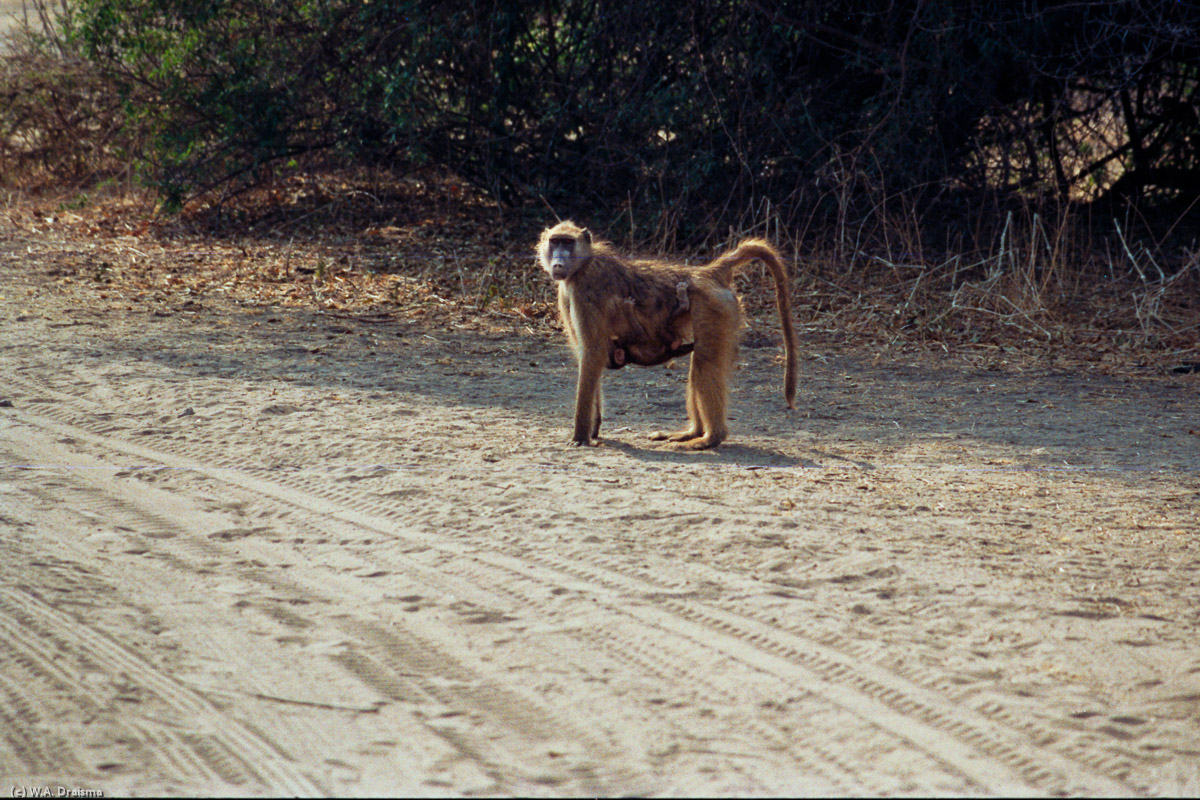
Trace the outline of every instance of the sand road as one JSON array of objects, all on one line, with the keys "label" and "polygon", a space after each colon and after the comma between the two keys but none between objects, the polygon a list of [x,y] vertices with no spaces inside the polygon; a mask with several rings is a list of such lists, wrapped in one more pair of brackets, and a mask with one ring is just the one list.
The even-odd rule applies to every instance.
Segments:
[{"label": "sand road", "polygon": [[713,453],[678,454],[653,446],[643,434],[682,421],[684,369],[628,370],[607,376],[606,444],[583,451],[566,447],[574,370],[559,338],[422,329],[394,318],[241,307],[217,300],[139,305],[59,286],[47,243],[8,236],[0,253],[0,791],[49,786],[127,794],[900,794],[1148,794],[1200,792],[1200,441],[1196,376],[1116,378],[1069,370],[976,367],[946,355],[879,359],[806,340],[798,412],[785,413],[775,348],[744,348],[729,443]]}]

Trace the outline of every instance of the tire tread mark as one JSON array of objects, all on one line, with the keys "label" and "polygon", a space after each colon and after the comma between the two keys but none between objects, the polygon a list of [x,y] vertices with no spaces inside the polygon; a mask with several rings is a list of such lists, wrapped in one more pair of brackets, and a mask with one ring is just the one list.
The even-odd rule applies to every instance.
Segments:
[{"label": "tire tread mark", "polygon": [[[657,641],[653,653],[636,637],[619,637],[611,630],[604,628],[591,631],[592,639],[604,648],[606,656],[611,660],[635,666],[637,672],[656,676],[669,685],[695,687],[704,697],[719,696],[728,700],[731,708],[737,708],[733,694],[706,676],[706,670],[691,670],[677,665],[687,662],[687,657],[674,653],[671,641]],[[788,754],[809,775],[818,775],[828,783],[833,794],[846,795],[865,791],[867,786],[851,781],[859,770],[848,770],[845,764],[830,760],[837,770],[832,770],[813,759],[805,758],[803,754],[791,748]],[[492,584],[512,597],[517,605],[538,618],[547,618],[552,614],[533,592],[520,594],[508,588],[514,585],[512,579],[541,588],[554,585],[552,581],[536,580],[526,571],[515,571],[506,568],[501,570],[509,580],[496,581]],[[779,728],[760,722],[750,715],[738,714],[740,726],[753,731],[761,741],[772,741],[783,748],[792,742]],[[490,566],[478,561],[478,566]]]},{"label": "tire tread mark", "polygon": [[[0,637],[16,650],[14,661],[28,673],[29,681],[48,681],[57,690],[68,694],[88,715],[96,713],[104,706],[104,698],[98,696],[82,681],[66,672],[61,665],[63,654],[71,649],[69,642],[57,636],[55,631],[38,625],[36,619],[9,604],[0,597],[0,618]],[[143,724],[114,721],[116,725],[134,735],[135,740],[150,744],[153,756],[167,765],[187,765],[179,773],[209,780],[217,776],[206,764],[177,739],[151,735]],[[40,716],[30,705],[28,687],[18,692],[12,685],[12,679],[0,673],[0,681],[8,701],[2,707],[13,709],[20,724],[6,726],[6,730],[26,730],[39,727]],[[53,758],[44,758],[35,771],[50,772],[84,768],[73,752],[56,732],[41,725],[40,738],[50,739]],[[34,748],[37,753],[41,750],[32,737],[19,737],[20,749]],[[58,643],[57,647],[48,650],[44,644],[49,641]],[[10,616],[20,625],[15,630],[9,620]],[[81,659],[84,663],[95,660]]]},{"label": "tire tread mark", "polygon": [[23,591],[9,587],[0,587],[0,604],[18,609],[45,629],[59,632],[112,674],[124,673],[184,715],[207,729],[205,738],[219,741],[223,747],[215,749],[209,744],[204,747],[218,754],[220,763],[228,765],[228,756],[220,756],[221,750],[247,753],[258,766],[250,767],[245,761],[241,781],[249,777],[280,791],[305,796],[320,795],[319,789],[299,770],[292,766],[289,759],[268,744],[248,734],[235,722],[224,716],[204,698],[167,677],[106,637]]},{"label": "tire tread mark", "polygon": [[[359,642],[355,655],[359,665],[373,663],[376,669],[369,671],[378,683],[377,689],[389,688],[393,699],[404,701],[405,697],[392,694],[406,687],[413,687],[451,712],[465,707],[494,721],[497,732],[478,746],[457,735],[449,742],[458,749],[467,748],[486,767],[486,771],[501,787],[505,784],[503,767],[510,769],[523,761],[530,762],[529,737],[539,742],[570,741],[582,748],[582,760],[576,759],[572,769],[580,792],[587,795],[611,793],[613,787],[630,787],[632,780],[603,742],[571,721],[557,718],[529,693],[514,691],[505,686],[482,680],[441,649],[436,642],[409,631],[402,632],[373,623],[355,621],[349,626]],[[548,772],[551,764],[537,758],[538,768]],[[597,769],[596,758],[615,766]],[[604,782],[596,782],[596,776],[609,771]],[[536,782],[537,775],[530,774],[523,777]]]},{"label": "tire tread mark", "polygon": [[[760,722],[750,715],[738,713],[740,725],[756,733],[761,740],[786,748],[788,756],[796,762],[806,776],[817,775],[828,785],[828,794],[838,796],[849,796],[865,793],[869,787],[853,780],[862,770],[853,768],[823,748],[813,746],[813,742],[806,742],[806,746],[818,755],[821,759],[810,758],[787,745],[793,744],[785,733],[776,727]],[[683,683],[695,681],[699,675],[706,696],[719,696],[725,699],[737,714],[734,695],[712,681],[703,681],[702,673],[693,673],[679,667],[669,668],[663,666],[663,653],[659,651],[651,653],[643,646],[618,638],[610,632],[599,631],[597,637],[611,654],[624,656],[623,660],[635,664],[640,671],[656,675],[665,680]],[[810,785],[806,788],[818,794],[827,788]]]},{"label": "tire tread mark", "polygon": [[[161,492],[161,488],[133,486],[122,489],[121,494],[126,499],[116,503],[106,495],[97,492],[97,504],[105,505],[127,517],[134,515],[144,516],[153,523],[156,519],[166,528],[172,527],[169,519],[164,522],[152,512],[144,512],[136,502],[144,492]],[[204,741],[193,737],[188,740],[194,747],[200,748],[218,771],[222,780],[232,783],[240,783],[229,769],[229,759]],[[198,548],[207,555],[211,555],[215,546],[205,538],[198,542],[190,541],[195,537],[177,537],[172,543],[160,543],[158,549],[165,547]],[[601,787],[594,776],[596,769],[589,765],[579,765],[573,777],[590,788],[589,793],[602,793]],[[493,696],[495,687],[491,687],[474,699],[474,704],[482,709],[492,706],[492,716],[503,716]],[[621,774],[620,759],[612,758],[610,767],[604,771],[618,773],[613,785],[630,785],[630,781]],[[508,708],[519,708],[529,705],[537,705],[536,698],[521,696],[506,704]],[[527,729],[536,723],[541,724],[540,716],[522,718],[519,726],[508,726],[514,729]],[[273,590],[282,590],[285,585],[291,585],[291,581],[266,581]],[[516,760],[512,756],[518,753],[514,748],[510,748],[509,757],[492,762],[508,764]],[[577,723],[577,739],[585,741],[591,736]],[[463,672],[459,677],[464,683],[476,679],[473,673]],[[226,482],[222,482],[223,486],[236,492],[243,491],[240,487],[232,486]],[[447,664],[443,661],[438,664],[438,671],[444,675]],[[197,528],[202,530],[212,523],[199,523]],[[587,752],[594,753],[603,748],[591,747]],[[418,653],[429,648],[409,648]],[[262,577],[248,573],[245,578]],[[347,630],[347,625],[343,623],[339,626]],[[556,735],[556,740],[562,740],[562,735]],[[328,525],[321,527],[327,533]],[[506,712],[507,716],[512,717],[512,712]],[[254,497],[262,497],[259,493],[255,493]],[[499,775],[498,769],[492,771]],[[295,506],[283,506],[290,509]],[[84,484],[83,489],[90,488]],[[499,735],[504,736],[504,730]],[[64,454],[63,458],[70,458]],[[445,581],[440,579],[439,584]]]},{"label": "tire tread mark", "polygon": [[[665,595],[661,602],[683,616],[706,621],[726,634],[737,636],[742,623],[769,628],[767,649],[790,660],[808,664],[906,713],[919,714],[932,725],[950,732],[984,752],[992,752],[1015,767],[1028,779],[1038,785],[1048,785],[1044,778],[1049,771],[1030,767],[1049,755],[1061,776],[1072,774],[1071,761],[1085,765],[1100,774],[1102,790],[1112,793],[1128,792],[1132,787],[1124,781],[1130,765],[1093,756],[1088,759],[1078,758],[1079,748],[1061,748],[1035,754],[1029,753],[1022,740],[1006,737],[1007,743],[987,733],[984,728],[995,726],[980,723],[988,718],[1028,737],[1028,723],[1019,723],[1013,716],[996,714],[1000,706],[987,713],[975,714],[976,720],[969,722],[956,717],[965,710],[940,697],[939,693],[883,667],[874,667],[866,657],[859,657],[851,663],[827,637],[812,637],[784,628],[742,611],[728,611],[715,604],[702,604],[697,608]],[[599,554],[588,556],[603,572],[583,573],[578,560],[567,561],[542,554],[529,556],[529,561],[542,561],[564,571],[576,570],[579,577],[603,582],[606,576],[623,575],[639,580],[648,580],[652,577],[637,567],[631,567]],[[934,702],[920,701],[906,693],[914,690]],[[614,591],[638,591],[612,582],[609,587]],[[912,686],[884,689],[889,684],[895,686],[896,678]],[[713,619],[700,608],[716,613],[719,618]],[[835,639],[836,645],[845,646],[846,642]],[[880,694],[889,691],[886,699]],[[1103,775],[1113,776],[1105,781]]]},{"label": "tire tread mark", "polygon": [[[237,473],[184,462],[181,458],[127,442],[96,435],[67,422],[71,418],[59,407],[46,410],[45,416],[62,419],[74,433],[84,435],[96,445],[177,467],[189,468],[222,482],[233,484],[265,496],[374,531],[396,533],[390,526],[380,524],[376,515],[358,510],[375,503],[361,503],[363,497],[306,480],[303,475],[285,475],[282,480],[270,481],[245,473]],[[966,749],[957,743],[940,743],[936,732],[953,733],[948,726],[952,720],[943,713],[932,711],[926,697],[920,702],[909,700],[923,711],[922,730],[915,744],[924,743],[934,748],[931,754],[947,759],[956,769],[980,775],[987,781],[1004,762],[1031,781],[1035,777],[1012,744],[997,741],[996,736],[983,730],[997,724],[986,715],[976,714],[969,727],[971,734],[963,739],[972,746]],[[857,689],[860,696],[850,704],[873,709],[906,740],[913,741],[912,737],[903,733],[905,725],[897,725],[897,710],[880,697],[880,677],[884,685],[898,681],[908,683],[894,673],[870,665],[846,666],[839,654],[833,658],[811,659],[803,666],[761,650],[758,656],[772,656],[805,673],[802,683],[822,672],[820,679],[827,689],[839,695],[839,688],[830,684],[830,676],[841,678],[847,673],[857,675],[859,679],[847,681],[852,687],[842,686],[840,694]],[[748,635],[756,633],[770,641],[785,638],[798,641],[787,648],[791,656],[804,662],[807,652],[815,646],[827,656],[834,654],[830,647],[817,645],[814,639],[779,629],[760,631],[767,624],[740,613],[735,622],[730,620],[731,613],[708,605],[703,613],[692,607],[676,605],[672,609],[680,623],[689,623],[722,631],[745,650]],[[598,563],[586,571],[577,563],[538,554],[529,557],[543,562],[544,566],[595,583],[605,584],[601,569],[608,575],[614,569],[627,582],[645,580],[633,573],[641,572],[623,563]],[[410,529],[401,534],[407,538],[447,552],[449,556],[462,556],[461,552],[434,536]],[[1131,788],[1118,781],[1094,775],[1090,780],[1105,791],[1117,793],[1127,792]],[[1056,772],[1071,774],[1070,758],[1053,751],[1037,753],[1039,758],[1049,755],[1056,765]],[[962,709],[949,708],[949,704],[931,690],[914,685],[903,690],[936,697],[933,707],[944,706],[953,713],[961,713]],[[980,772],[980,755],[995,754],[1000,760],[986,759],[989,765]],[[585,555],[581,553],[571,555],[600,562],[595,554]],[[1021,781],[1013,781],[1012,789],[1028,791]],[[874,680],[863,679],[861,670],[866,666]],[[652,581],[650,586],[637,586],[640,591],[657,588]],[[329,502],[333,497],[334,509],[317,501]],[[385,517],[399,520],[394,510]],[[55,424],[43,419],[42,426]],[[1039,773],[1036,783],[1044,782]],[[471,553],[476,559],[484,554]]]},{"label": "tire tread mark", "polygon": [[[329,657],[334,661],[384,696],[399,702],[413,703],[415,694],[429,696],[423,683],[415,680],[379,663],[376,659],[354,647]],[[468,738],[451,729],[442,726],[427,725],[423,726],[444,741],[454,750],[491,780],[496,791],[507,793],[505,788],[508,784],[503,770],[490,755],[485,753]]]},{"label": "tire tread mark", "polygon": [[[520,571],[474,559],[459,558],[434,567],[417,564],[410,559],[390,558],[386,554],[374,556],[371,564],[377,567],[386,567],[415,584],[435,585],[444,590],[449,588],[456,597],[465,598],[486,594],[480,601],[490,605],[503,605],[496,593],[502,593],[512,601],[509,605],[522,610],[523,616],[544,620],[556,617],[556,612],[545,603],[546,588],[558,586],[558,582],[536,577],[528,571]],[[686,671],[680,668],[670,671],[662,667],[669,642],[661,642],[654,654],[645,653],[643,658],[632,657],[631,653],[640,648],[636,637],[626,637],[618,640],[609,632],[593,629],[592,636],[610,658],[636,666],[639,671],[661,677],[673,686],[703,686],[705,695],[733,696],[714,682],[706,680],[704,670]],[[863,771],[851,768],[846,761],[822,749],[821,757],[837,767],[832,769],[792,748],[787,755],[801,767],[802,774],[821,775],[835,794],[850,794],[864,792],[868,785],[853,779]],[[782,749],[794,744],[794,735],[745,715],[740,715],[741,725],[752,729],[761,741],[775,741]],[[304,530],[329,532],[328,526],[316,527],[314,523],[296,519],[292,526]],[[578,656],[577,651],[557,653],[555,663],[569,663]],[[518,592],[512,587],[526,583],[542,591]],[[629,620],[641,628],[661,633],[661,629],[643,625],[635,619]],[[588,667],[596,668],[594,655],[588,659]],[[368,682],[380,680],[379,674],[371,673]],[[609,603],[604,603],[609,611],[618,611]],[[458,577],[455,572],[464,572],[466,577]]]},{"label": "tire tread mark", "polygon": [[[849,705],[860,710],[867,708],[888,721],[884,727],[927,752],[959,774],[988,786],[997,773],[1008,772],[1002,766],[979,757],[988,749],[980,748],[980,753],[970,752],[965,748],[939,744],[937,735],[927,727],[922,728],[920,738],[915,738],[911,720],[896,720],[896,712],[868,695]],[[236,474],[221,476],[228,482],[233,482],[267,496],[373,530],[381,532],[386,528],[358,507],[352,510],[345,508],[349,501],[335,497],[344,493],[298,476],[299,492],[282,481],[269,482],[259,478]],[[455,555],[487,562],[495,566],[505,563],[528,572],[528,561],[541,561],[544,567],[569,574],[586,583],[599,584],[615,592],[644,594],[658,587],[642,585],[630,586],[631,579],[626,576],[624,582],[612,580],[612,576],[628,569],[624,564],[608,565],[603,576],[598,569],[585,570],[578,563],[542,554],[526,554],[526,563],[500,555],[481,552],[461,553],[455,551]],[[678,620],[703,623],[744,644],[744,628],[731,619],[707,615],[697,617],[693,608],[676,605]],[[446,544],[435,537],[406,530],[404,535],[438,549],[447,550]],[[847,664],[837,664],[838,671],[854,675],[858,688],[875,686]],[[1016,792],[1028,792],[1030,788],[1010,774],[998,784]],[[694,632],[688,638],[701,647],[712,649],[712,637]],[[343,505],[332,511],[312,501],[313,497],[327,500],[331,494]],[[672,630],[669,620],[665,626],[661,617],[649,624],[660,630]],[[805,679],[810,680],[816,675],[806,670]],[[989,739],[978,737],[979,742],[988,743]],[[760,640],[766,638],[762,632],[757,632]],[[621,606],[627,612],[633,609]]]},{"label": "tire tread mark", "polygon": [[[801,642],[787,649],[790,660],[763,648],[747,647],[748,636],[761,631],[747,630],[751,623],[710,607],[695,608],[679,601],[665,599],[660,601],[663,610],[630,604],[621,605],[621,610],[656,628],[665,629],[786,680],[798,689],[816,693],[859,718],[911,743],[954,772],[982,787],[1001,792],[1025,794],[1031,789],[1000,761],[986,756],[991,750],[972,743],[975,752],[956,741],[946,742],[929,720],[903,716],[879,699],[878,693],[885,690],[850,666],[830,658],[812,657],[801,648],[818,646],[813,642]],[[577,579],[606,584],[606,588],[618,595],[628,592],[645,592],[647,587],[630,585],[615,578],[611,570],[603,574],[583,570],[577,563],[540,555],[534,558],[557,570],[573,574]],[[511,561],[508,557],[493,553],[488,560]],[[515,568],[528,569],[528,565],[514,564]],[[485,554],[477,553],[473,557],[486,558]],[[840,677],[842,686],[833,681]]]},{"label": "tire tread mark", "polygon": [[[448,592],[463,601],[474,597],[483,608],[510,607],[520,610],[522,616],[545,621],[559,615],[545,600],[553,583],[531,579],[531,575],[501,570],[478,561],[457,560],[434,567],[417,563],[411,559],[382,554],[373,556],[371,565],[378,568],[385,567],[397,576],[404,575],[404,583],[414,593]],[[403,686],[412,689],[409,679],[414,671],[425,671],[420,663],[412,664],[413,668],[398,675],[406,680],[398,681],[364,653],[342,654],[335,659],[363,681],[385,695],[399,698]],[[636,664],[642,672],[666,678],[666,672],[654,666],[658,661],[630,658],[628,651],[637,644],[635,639],[616,640],[593,630],[608,659],[627,664]],[[563,649],[551,643],[538,643],[551,664],[575,664],[581,669],[595,674],[599,653],[592,653],[584,660],[580,660],[578,648]],[[685,672],[677,669],[668,682],[673,686],[704,684],[704,671]],[[598,752],[606,746],[610,749],[622,747],[616,737],[603,726],[587,731],[587,739],[603,735],[606,743],[590,748],[590,752]],[[296,531],[329,533],[329,525],[297,518],[288,524]],[[519,592],[508,582],[486,579],[501,573],[539,590]],[[757,726],[760,739],[776,739],[783,745],[780,733],[765,726]],[[440,686],[423,693],[449,703],[451,698]],[[816,764],[790,753],[811,774],[821,774]],[[479,708],[495,704],[495,698],[490,690],[480,688],[490,696],[474,702]],[[465,753],[466,740],[451,731],[455,738],[452,744]],[[844,786],[840,793],[849,794],[848,784],[830,779],[830,786]],[[394,651],[389,651],[387,660],[394,660]],[[480,749],[472,745],[469,752],[477,753]],[[572,735],[578,740],[586,738],[578,734]],[[746,779],[753,783],[753,776],[745,775]],[[445,678],[445,669],[437,671]],[[427,649],[418,646],[417,653]],[[716,692],[718,684],[710,684]],[[468,572],[463,565],[473,567]]]},{"label": "tire tread mark", "polygon": [[211,782],[222,780],[220,774],[208,760],[187,742],[187,738],[164,726],[142,719],[129,725],[138,732],[140,740],[149,744],[155,757],[159,759],[168,769],[168,776],[180,776],[190,781],[196,779]]},{"label": "tire tread mark", "polygon": [[[73,751],[58,733],[48,728],[43,722],[44,714],[30,702],[28,688],[18,687],[10,677],[0,673],[0,739],[8,743],[9,750],[25,769],[20,771],[15,765],[6,765],[0,757],[0,773],[14,774],[21,772],[37,775],[49,775],[67,773],[77,774],[83,770],[83,766]],[[27,736],[24,732],[37,728],[42,735],[38,738]]]}]

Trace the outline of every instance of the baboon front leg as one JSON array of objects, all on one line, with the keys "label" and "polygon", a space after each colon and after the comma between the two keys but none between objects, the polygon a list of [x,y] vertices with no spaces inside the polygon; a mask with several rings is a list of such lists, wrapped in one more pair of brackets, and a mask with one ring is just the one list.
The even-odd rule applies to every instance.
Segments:
[{"label": "baboon front leg", "polygon": [[585,346],[580,357],[573,434],[571,444],[575,446],[589,446],[593,444],[593,439],[598,433],[601,422],[601,377],[607,357],[606,353]]},{"label": "baboon front leg", "polygon": [[599,387],[597,387],[593,417],[593,424],[591,430],[591,435],[593,439],[598,438],[602,420],[603,393]]}]

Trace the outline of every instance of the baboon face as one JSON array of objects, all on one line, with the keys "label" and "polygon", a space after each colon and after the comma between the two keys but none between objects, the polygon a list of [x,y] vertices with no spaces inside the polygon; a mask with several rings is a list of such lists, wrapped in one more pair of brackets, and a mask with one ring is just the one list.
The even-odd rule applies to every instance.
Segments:
[{"label": "baboon face", "polygon": [[553,280],[560,281],[566,280],[582,266],[591,255],[591,233],[586,229],[581,229],[568,222],[563,222],[547,231],[543,236],[539,255],[543,266]]},{"label": "baboon face", "polygon": [[549,261],[551,277],[555,280],[564,280],[573,272],[575,249],[575,240],[570,238],[560,238],[550,239],[549,248]]}]

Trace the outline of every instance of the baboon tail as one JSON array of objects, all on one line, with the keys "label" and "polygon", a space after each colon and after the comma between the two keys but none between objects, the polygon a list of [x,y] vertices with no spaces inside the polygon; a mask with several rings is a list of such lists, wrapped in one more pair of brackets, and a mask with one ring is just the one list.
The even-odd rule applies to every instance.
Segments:
[{"label": "baboon tail", "polygon": [[719,257],[706,270],[724,286],[731,287],[734,274],[744,264],[756,259],[760,260],[768,267],[775,281],[777,310],[780,316],[785,352],[785,399],[789,408],[794,408],[797,379],[797,352],[798,346],[792,316],[789,282],[785,266],[778,252],[767,241],[752,239],[743,242],[734,250]]}]

